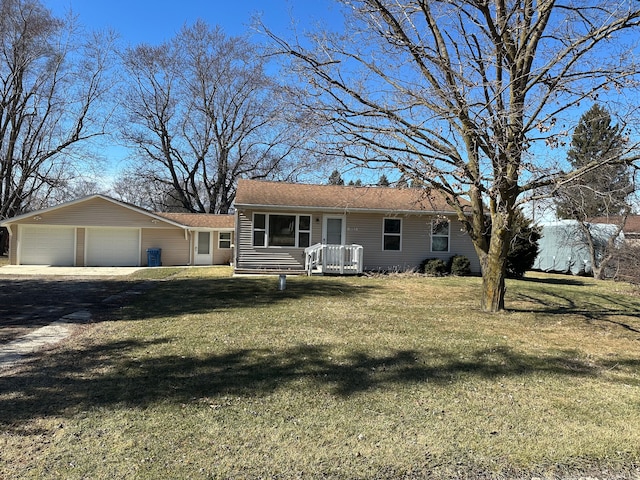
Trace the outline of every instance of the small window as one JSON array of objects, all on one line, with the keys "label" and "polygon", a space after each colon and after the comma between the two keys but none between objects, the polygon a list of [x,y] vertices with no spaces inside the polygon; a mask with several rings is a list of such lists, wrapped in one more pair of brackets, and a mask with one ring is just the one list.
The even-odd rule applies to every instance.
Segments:
[{"label": "small window", "polygon": [[431,250],[434,252],[448,252],[449,248],[450,222],[445,219],[436,219],[432,221]]},{"label": "small window", "polygon": [[307,215],[302,215],[298,217],[298,248],[304,248],[309,247],[310,243],[311,231],[311,217]]},{"label": "small window", "polygon": [[219,243],[218,245],[219,249],[230,249],[231,247],[231,232],[220,232],[219,235]]},{"label": "small window", "polygon": [[401,219],[393,218],[385,218],[383,221],[383,250],[397,251],[401,250],[401,226],[402,224]]},{"label": "small window", "polygon": [[266,247],[266,214],[259,214],[255,213],[253,217],[253,246],[260,247]]}]

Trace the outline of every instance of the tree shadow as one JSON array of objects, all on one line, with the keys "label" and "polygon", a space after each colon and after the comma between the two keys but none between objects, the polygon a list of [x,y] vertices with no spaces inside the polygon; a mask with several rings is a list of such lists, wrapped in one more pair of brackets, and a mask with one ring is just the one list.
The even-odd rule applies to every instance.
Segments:
[{"label": "tree shadow", "polygon": [[[116,278],[40,277],[1,277],[0,282],[0,344],[9,342],[35,328],[42,327],[78,311],[86,310],[90,311],[92,319],[99,320],[110,315],[111,311],[127,303],[153,286],[154,282]],[[64,318],[68,323],[81,323],[83,316]]]},{"label": "tree shadow", "polygon": [[[539,277],[535,278],[529,277],[525,277],[518,279],[519,281],[531,283],[556,285],[573,286],[592,287],[596,285],[591,282],[587,281],[587,278],[582,278],[573,276],[568,274],[563,277]],[[587,277],[592,281],[594,279],[591,277]]]},{"label": "tree shadow", "polygon": [[166,282],[161,282],[152,290],[135,302],[122,313],[122,318],[129,320],[138,320],[160,316],[184,314],[194,314],[218,311],[261,308],[290,300],[298,300],[308,297],[318,298],[327,297],[361,296],[375,288],[333,279],[329,281],[319,281],[315,278],[299,277],[287,281],[285,290],[279,290],[278,276],[265,277],[199,278],[172,279]]},{"label": "tree shadow", "polygon": [[[0,376],[0,424],[19,433],[29,419],[58,415],[100,407],[124,407],[143,408],[159,402],[182,404],[205,401],[216,404],[223,403],[228,396],[264,396],[282,389],[290,388],[292,383],[303,382],[310,391],[321,392],[345,398],[374,391],[397,389],[398,385],[423,384],[436,385],[467,381],[471,378],[489,379],[543,374],[576,378],[596,377],[609,368],[622,366],[629,369],[640,368],[640,360],[633,358],[617,360],[597,366],[587,361],[581,361],[573,351],[562,352],[554,356],[538,356],[519,353],[508,347],[475,350],[461,359],[459,355],[436,349],[426,351],[398,350],[382,355],[373,355],[365,350],[355,349],[345,355],[337,355],[332,345],[299,345],[276,351],[269,349],[238,349],[204,357],[169,355],[150,357],[144,352],[150,348],[172,343],[173,339],[166,337],[148,341],[126,340],[71,350],[47,352],[21,367],[10,376]],[[631,383],[637,382],[630,376],[616,381]]]},{"label": "tree shadow", "polygon": [[[514,296],[513,300],[533,304],[534,308],[522,308],[512,307],[507,310],[514,312],[539,312],[548,315],[574,315],[583,317],[588,322],[606,322],[620,327],[631,332],[640,334],[640,312],[639,305],[636,299],[628,296],[598,293],[590,291],[578,295],[565,293],[560,290],[549,288],[538,288],[533,291],[528,292],[523,287]],[[631,324],[637,321],[638,325]]]}]

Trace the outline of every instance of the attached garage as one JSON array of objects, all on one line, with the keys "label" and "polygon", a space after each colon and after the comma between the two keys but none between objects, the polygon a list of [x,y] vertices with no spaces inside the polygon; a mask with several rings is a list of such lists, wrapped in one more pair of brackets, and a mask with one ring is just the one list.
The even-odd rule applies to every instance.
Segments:
[{"label": "attached garage", "polygon": [[194,264],[196,255],[196,241],[203,231],[209,239],[208,245],[214,252],[206,258],[208,264],[228,264],[231,257],[235,218],[230,215],[175,213],[156,213],[97,194],[0,221],[0,227],[7,228],[9,235],[9,264],[14,265],[89,266],[93,267],[128,266],[147,266],[149,249],[161,252],[160,263],[165,266]]},{"label": "attached garage", "polygon": [[90,266],[140,266],[140,229],[132,228],[88,228],[86,232],[86,247],[85,245],[86,256],[85,265]]},{"label": "attached garage", "polygon": [[20,225],[20,242],[18,246],[18,253],[20,264],[31,265],[74,266],[75,253],[75,228],[71,227]]}]

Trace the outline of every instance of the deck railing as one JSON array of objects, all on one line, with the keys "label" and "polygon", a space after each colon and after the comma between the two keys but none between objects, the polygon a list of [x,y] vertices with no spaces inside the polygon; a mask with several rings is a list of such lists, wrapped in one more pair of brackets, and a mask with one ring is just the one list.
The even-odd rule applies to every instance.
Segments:
[{"label": "deck railing", "polygon": [[363,246],[354,244],[350,245],[323,244],[319,243],[305,248],[305,269],[309,275],[315,273],[328,274],[361,274],[363,271]]}]

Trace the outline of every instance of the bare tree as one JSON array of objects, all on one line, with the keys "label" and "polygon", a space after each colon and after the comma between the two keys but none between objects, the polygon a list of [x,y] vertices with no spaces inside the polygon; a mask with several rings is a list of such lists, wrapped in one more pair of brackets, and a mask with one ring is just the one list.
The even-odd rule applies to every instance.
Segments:
[{"label": "bare tree", "polygon": [[171,206],[181,205],[184,210],[195,212],[227,213],[235,196],[237,178],[261,178],[293,175],[297,167],[293,153],[306,140],[302,127],[305,120],[290,117],[292,109],[287,107],[287,89],[280,86],[266,73],[264,61],[257,47],[243,38],[226,36],[220,28],[212,28],[200,21],[183,29],[173,40],[156,47],[141,45],[126,51],[123,60],[131,80],[124,95],[127,116],[122,123],[122,135],[126,142],[136,148],[135,175],[157,185],[162,197],[170,199]]},{"label": "bare tree", "polygon": [[640,285],[640,245],[636,242],[627,242],[620,248],[616,250],[616,257],[613,263],[617,266],[614,275],[614,280],[628,282],[636,285]]},{"label": "bare tree", "polygon": [[[632,0],[611,3],[603,0],[591,2],[540,0],[341,0],[349,31],[342,32],[316,31],[302,41],[282,39],[267,30],[278,52],[285,54],[298,75],[309,85],[305,104],[329,126],[327,149],[358,164],[394,166],[404,175],[444,193],[472,240],[480,260],[483,278],[482,309],[494,312],[504,309],[506,259],[514,230],[513,223],[519,204],[546,186],[558,185],[614,159],[597,159],[578,170],[571,170],[548,154],[550,147],[560,148],[581,110],[580,103],[598,97],[622,102],[625,98],[616,94],[637,86],[638,67],[634,50],[640,16],[640,5]],[[485,215],[490,217],[491,236],[485,236]]]},{"label": "bare tree", "polygon": [[[80,148],[87,140],[104,133],[105,120],[108,114],[100,103],[109,85],[108,77],[111,55],[112,37],[108,35],[83,35],[76,28],[73,18],[63,19],[55,18],[38,0],[3,0],[0,5],[0,218],[7,218],[46,203],[48,198],[77,175],[87,158],[79,155]],[[0,237],[0,245],[4,243],[4,231]]]},{"label": "bare tree", "polygon": [[[611,164],[602,161],[609,158],[618,160],[625,149],[624,145],[628,140],[618,125],[613,125],[610,113],[600,105],[595,104],[582,115],[574,131],[567,157],[568,161],[575,170],[591,163],[596,159],[603,164],[554,190],[557,217],[578,221],[581,240],[587,247],[589,252],[593,276],[598,279],[604,279],[609,269],[609,264],[615,261],[620,243],[619,239],[631,209],[631,196],[635,189],[633,178],[629,167],[625,163]],[[609,226],[603,227],[603,222]]]}]

